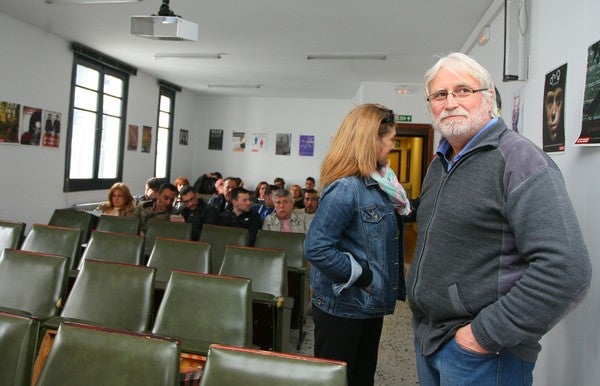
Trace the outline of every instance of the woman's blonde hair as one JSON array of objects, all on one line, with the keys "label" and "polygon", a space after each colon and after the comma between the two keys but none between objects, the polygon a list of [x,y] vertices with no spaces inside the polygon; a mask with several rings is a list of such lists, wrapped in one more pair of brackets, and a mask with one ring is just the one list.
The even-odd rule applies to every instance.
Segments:
[{"label": "woman's blonde hair", "polygon": [[378,144],[380,138],[395,129],[393,112],[384,106],[377,104],[364,104],[356,107],[345,117],[333,139],[331,147],[322,164],[320,180],[323,187],[342,177],[351,176],[368,176],[378,168],[377,160]]},{"label": "woman's blonde hair", "polygon": [[124,197],[125,201],[123,208],[119,212],[121,216],[127,216],[131,214],[135,208],[135,201],[127,185],[121,182],[116,182],[118,183],[113,184],[108,193],[108,201],[102,204],[100,208],[103,212],[110,210],[114,208],[112,201],[112,196],[115,191],[120,191]]}]

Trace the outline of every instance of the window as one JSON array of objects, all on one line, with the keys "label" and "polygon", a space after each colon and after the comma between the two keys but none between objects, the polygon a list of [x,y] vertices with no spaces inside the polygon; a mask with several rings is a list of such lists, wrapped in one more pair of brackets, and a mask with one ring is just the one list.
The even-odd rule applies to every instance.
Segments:
[{"label": "window", "polygon": [[166,87],[160,86],[158,112],[157,134],[156,147],[155,170],[154,175],[159,178],[165,178],[170,181],[171,150],[173,131],[173,127],[175,96],[175,91]]},{"label": "window", "polygon": [[129,74],[114,67],[117,62],[103,55],[74,43],[75,57],[73,74],[69,125],[67,135],[66,159],[64,191],[75,191],[105,189],[122,180],[123,148]]}]

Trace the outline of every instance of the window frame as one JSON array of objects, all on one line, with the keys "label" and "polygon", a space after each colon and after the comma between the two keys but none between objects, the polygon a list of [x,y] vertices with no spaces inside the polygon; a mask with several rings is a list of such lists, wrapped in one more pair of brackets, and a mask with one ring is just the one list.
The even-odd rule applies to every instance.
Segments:
[{"label": "window frame", "polygon": [[[154,153],[155,157],[154,162],[154,177],[164,178],[170,181],[170,177],[172,158],[172,148],[174,128],[175,100],[176,90],[172,88],[159,84],[159,90],[157,110],[156,137],[154,149]],[[158,142],[159,138],[161,106],[161,98],[164,96],[170,98],[170,109],[169,114],[167,146],[166,151],[165,164],[165,176],[161,176],[157,175],[158,163]]]},{"label": "window frame", "polygon": [[[124,147],[126,132],[127,110],[130,72],[121,71],[102,60],[104,56],[97,58],[75,51],[72,70],[71,89],[67,130],[65,158],[65,169],[63,191],[68,192],[108,189],[115,183],[122,181],[123,171]],[[99,72],[98,94],[99,98],[95,113],[96,117],[95,140],[93,158],[93,174],[92,178],[73,179],[69,177],[71,165],[71,155],[72,151],[71,144],[73,133],[73,123],[75,107],[75,91],[78,86],[76,82],[78,64]],[[111,76],[121,79],[123,83],[118,142],[116,165],[116,176],[112,178],[98,178],[102,133],[104,96],[109,94],[104,94],[104,80],[106,76]]]}]

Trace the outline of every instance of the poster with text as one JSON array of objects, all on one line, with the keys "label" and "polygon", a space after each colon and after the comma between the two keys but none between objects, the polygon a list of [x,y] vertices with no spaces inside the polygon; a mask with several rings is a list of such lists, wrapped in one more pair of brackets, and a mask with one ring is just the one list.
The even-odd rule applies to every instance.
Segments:
[{"label": "poster with text", "polygon": [[251,150],[253,152],[262,152],[266,149],[267,141],[267,134],[265,133],[253,133],[252,135]]},{"label": "poster with text", "polygon": [[127,149],[129,150],[136,151],[138,147],[139,130],[139,126],[130,124],[128,127],[128,138]]},{"label": "poster with text", "polygon": [[42,110],[43,109],[29,106],[23,106],[23,114],[20,127],[21,127],[21,135],[20,144],[27,145],[39,146],[41,141],[42,129],[41,130],[42,120]]},{"label": "poster with text", "polygon": [[545,81],[543,107],[543,150],[548,153],[553,152],[564,152],[565,148],[565,133],[564,120],[567,67],[566,63],[561,66],[553,70],[546,74]]},{"label": "poster with text", "polygon": [[290,155],[291,153],[291,134],[285,133],[277,133],[276,136],[276,154],[279,155]]},{"label": "poster with text", "polygon": [[299,140],[299,155],[302,156],[313,156],[314,154],[314,136],[310,135],[300,135]]},{"label": "poster with text", "polygon": [[143,126],[142,135],[141,152],[148,153],[150,153],[151,148],[152,136],[152,128],[149,126]]},{"label": "poster with text", "polygon": [[209,136],[209,144],[208,146],[209,150],[222,150],[223,144],[223,130],[217,129],[210,129]]},{"label": "poster with text", "polygon": [[235,152],[243,152],[245,149],[246,145],[245,136],[245,132],[233,132],[232,141],[232,150]]},{"label": "poster with text", "polygon": [[600,40],[589,47],[587,55],[587,70],[583,104],[583,108],[581,132],[575,144],[580,145],[600,146],[600,52]]},{"label": "poster with text", "polygon": [[61,118],[62,114],[58,112],[44,110],[44,133],[42,139],[42,146],[49,147],[58,148],[60,144],[61,124]]},{"label": "poster with text", "polygon": [[4,101],[0,101],[0,143],[19,143],[19,123],[21,106],[20,104]]}]

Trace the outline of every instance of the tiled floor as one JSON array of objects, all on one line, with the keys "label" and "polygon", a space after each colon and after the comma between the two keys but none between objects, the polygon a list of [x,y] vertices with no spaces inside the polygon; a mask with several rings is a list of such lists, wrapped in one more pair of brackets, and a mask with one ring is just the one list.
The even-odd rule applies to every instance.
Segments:
[{"label": "tiled floor", "polygon": [[[403,302],[398,302],[394,314],[385,317],[379,352],[378,365],[375,377],[375,384],[379,386],[406,386],[418,384],[415,362],[413,343],[414,336],[410,324],[411,313],[407,304]],[[298,339],[298,330],[293,330],[290,334],[290,352],[306,355],[313,355],[313,341],[314,343],[312,318],[309,314],[306,325],[306,337],[300,351],[295,351]]]}]

